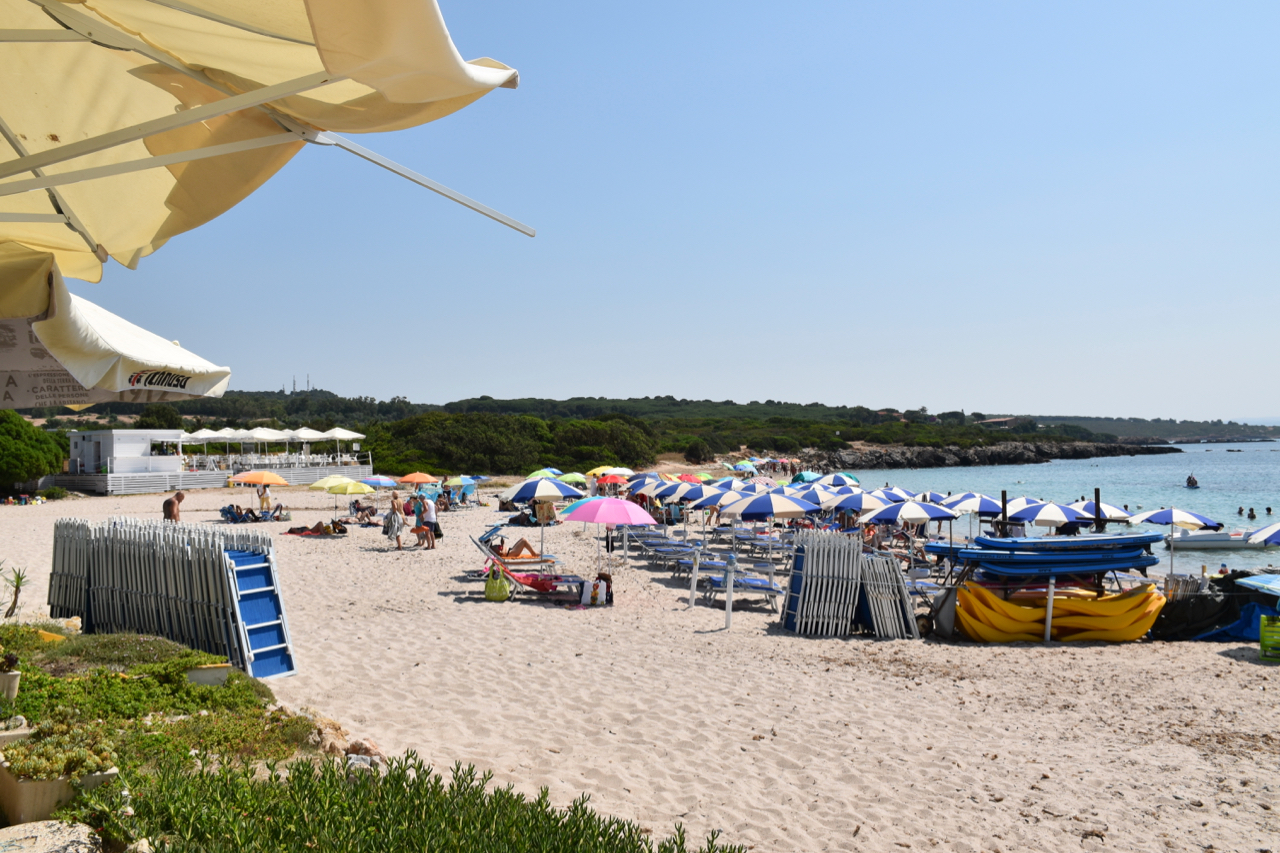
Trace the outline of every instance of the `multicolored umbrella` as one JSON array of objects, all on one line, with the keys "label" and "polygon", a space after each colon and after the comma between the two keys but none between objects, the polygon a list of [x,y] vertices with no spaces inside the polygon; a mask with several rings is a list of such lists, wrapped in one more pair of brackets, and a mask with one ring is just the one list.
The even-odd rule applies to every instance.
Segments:
[{"label": "multicolored umbrella", "polygon": [[476,482],[473,478],[463,475],[459,475],[445,481],[445,485],[454,486],[463,486],[470,485]]},{"label": "multicolored umbrella", "polygon": [[395,488],[398,484],[396,480],[382,475],[377,475],[367,478],[362,478],[360,482],[376,488]]},{"label": "multicolored umbrella", "polygon": [[778,488],[778,483],[773,478],[766,476],[758,476],[748,479],[749,484],[750,483],[764,486],[769,489]]},{"label": "multicolored umbrella", "polygon": [[275,473],[268,471],[251,471],[236,475],[232,478],[235,483],[245,484],[288,485],[288,482]]},{"label": "multicolored umbrella", "polygon": [[911,498],[913,500],[941,504],[949,497],[935,491],[927,491],[918,493]]}]

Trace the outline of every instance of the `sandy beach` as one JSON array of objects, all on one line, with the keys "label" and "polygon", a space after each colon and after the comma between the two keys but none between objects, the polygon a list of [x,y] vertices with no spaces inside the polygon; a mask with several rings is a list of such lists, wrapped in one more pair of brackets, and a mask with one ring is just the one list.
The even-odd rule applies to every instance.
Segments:
[{"label": "sandy beach", "polygon": [[[687,586],[639,562],[613,568],[616,602],[613,608],[574,609],[537,602],[488,603],[464,570],[480,567],[479,554],[467,539],[503,517],[491,507],[442,514],[445,537],[436,551],[394,551],[376,529],[355,529],[343,540],[275,538],[299,675],[269,683],[289,708],[313,707],[394,754],[412,749],[443,771],[456,762],[470,763],[530,795],[544,785],[559,806],[586,792],[597,811],[637,821],[661,838],[682,822],[694,839],[718,828],[724,841],[759,850],[1102,850],[1167,851],[1280,849],[1280,668],[1258,664],[1256,645],[1199,643],[1066,646],[981,646],[969,643],[802,639],[786,633],[759,599],[740,600],[728,633],[723,606],[687,608]],[[34,507],[0,506],[0,557],[30,573],[23,618],[44,614],[55,519],[64,515],[100,519],[115,515],[159,517],[162,495],[70,499]],[[571,523],[546,530],[546,544],[567,570],[588,575],[596,565],[595,530]],[[300,525],[331,517],[333,497],[295,487],[275,490]],[[248,490],[189,492],[183,520],[217,523],[217,506],[251,502]]]}]

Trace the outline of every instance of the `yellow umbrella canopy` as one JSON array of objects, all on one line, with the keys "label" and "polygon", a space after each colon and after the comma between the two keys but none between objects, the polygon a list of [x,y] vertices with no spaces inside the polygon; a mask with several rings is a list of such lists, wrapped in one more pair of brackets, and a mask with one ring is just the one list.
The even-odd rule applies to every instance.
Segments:
[{"label": "yellow umbrella canopy", "polygon": [[237,204],[278,171],[306,142],[339,147],[528,234],[532,230],[333,133],[374,133],[413,127],[450,115],[498,87],[516,88],[517,71],[488,57],[465,61],[453,44],[435,0],[188,0],[184,2],[125,0],[0,0],[0,78],[5,84],[0,105],[0,245],[10,242],[53,255],[65,275],[96,282],[108,256],[131,268],[174,236],[211,220]]},{"label": "yellow umbrella canopy", "polygon": [[350,478],[340,475],[329,475],[310,484],[308,488],[312,490],[327,490],[331,487],[346,482],[357,482]]},{"label": "yellow umbrella canopy", "polygon": [[363,483],[353,481],[349,481],[344,483],[337,483],[326,489],[329,493],[345,495],[374,493],[375,489]]},{"label": "yellow umbrella canopy", "polygon": [[601,476],[611,469],[614,466],[609,466],[605,465],[592,469],[585,474],[588,476]]}]

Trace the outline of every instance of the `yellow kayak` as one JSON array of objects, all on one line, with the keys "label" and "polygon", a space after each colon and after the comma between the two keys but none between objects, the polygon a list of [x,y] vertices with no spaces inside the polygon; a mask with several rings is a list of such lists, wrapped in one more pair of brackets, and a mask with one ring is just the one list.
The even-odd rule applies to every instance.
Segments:
[{"label": "yellow kayak", "polygon": [[1113,616],[1144,608],[1146,604],[1146,597],[1156,592],[1155,584],[1148,584],[1120,594],[1107,596],[1090,601],[1075,599],[1058,600],[1055,595],[1055,625],[1059,613],[1083,616]]},{"label": "yellow kayak", "polygon": [[1013,620],[1030,623],[1038,622],[1043,624],[1046,613],[1045,607],[1029,607],[999,598],[996,594],[978,584],[967,584],[960,589],[967,590],[982,605],[988,609],[996,611]]},{"label": "yellow kayak", "polygon": [[1043,633],[1043,622],[1027,622],[1009,617],[1001,610],[985,606],[968,588],[962,587],[957,591],[957,601],[969,616],[996,630],[1009,634]]},{"label": "yellow kayak", "polygon": [[1152,595],[1147,607],[1142,611],[1141,618],[1122,628],[1106,630],[1087,630],[1074,633],[1064,633],[1059,639],[1063,641],[1103,641],[1120,642],[1137,640],[1146,634],[1152,626],[1165,602],[1165,597],[1157,593]]},{"label": "yellow kayak", "polygon": [[961,607],[957,607],[956,613],[963,631],[972,639],[979,642],[1015,642],[1020,641],[1037,642],[1044,638],[1030,633],[1011,633],[1000,631],[984,623],[972,616]]}]

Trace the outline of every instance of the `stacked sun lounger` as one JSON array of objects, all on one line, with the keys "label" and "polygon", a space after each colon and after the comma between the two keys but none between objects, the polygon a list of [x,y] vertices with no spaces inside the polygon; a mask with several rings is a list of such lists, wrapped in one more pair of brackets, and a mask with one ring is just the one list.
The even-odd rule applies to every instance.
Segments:
[{"label": "stacked sun lounger", "polygon": [[53,618],[81,617],[86,633],[127,631],[158,635],[203,651],[224,656],[235,666],[260,679],[295,673],[271,536],[267,533],[246,529],[123,519],[95,523],[82,519],[61,519],[56,522],[48,602]]}]

